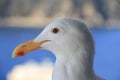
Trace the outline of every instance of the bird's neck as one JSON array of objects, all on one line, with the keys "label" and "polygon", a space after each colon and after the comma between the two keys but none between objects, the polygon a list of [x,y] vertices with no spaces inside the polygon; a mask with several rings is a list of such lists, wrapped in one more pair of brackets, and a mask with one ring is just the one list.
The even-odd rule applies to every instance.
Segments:
[{"label": "bird's neck", "polygon": [[[89,55],[88,55],[84,53],[80,53],[77,55],[71,55],[67,56],[69,55],[60,56],[56,58],[56,61],[53,73],[53,79],[51,80],[94,80],[94,75],[92,58],[88,58]],[[86,55],[81,55],[81,54],[85,54]]]}]

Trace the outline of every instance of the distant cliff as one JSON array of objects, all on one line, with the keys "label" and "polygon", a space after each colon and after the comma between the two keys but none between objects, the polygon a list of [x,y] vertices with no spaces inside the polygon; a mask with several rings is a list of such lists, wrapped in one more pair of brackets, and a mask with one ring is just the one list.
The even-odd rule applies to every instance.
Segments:
[{"label": "distant cliff", "polygon": [[112,20],[112,24],[116,24],[119,23],[120,19],[120,0],[0,0],[0,25],[7,26],[36,26],[45,25],[52,21],[53,20],[57,18],[66,17],[75,18],[80,19],[78,18],[85,20],[90,26],[106,24],[106,23],[110,23]]}]

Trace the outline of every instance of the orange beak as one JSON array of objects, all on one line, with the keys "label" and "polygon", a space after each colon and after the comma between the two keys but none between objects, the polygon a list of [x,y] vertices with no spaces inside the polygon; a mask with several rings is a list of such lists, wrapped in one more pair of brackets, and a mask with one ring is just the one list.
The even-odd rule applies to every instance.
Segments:
[{"label": "orange beak", "polygon": [[36,50],[42,47],[40,46],[44,43],[49,41],[50,40],[45,40],[38,42],[33,42],[33,40],[31,40],[29,41],[24,43],[17,46],[14,50],[12,54],[13,59],[15,57],[23,56],[29,52],[34,51],[32,50]]}]

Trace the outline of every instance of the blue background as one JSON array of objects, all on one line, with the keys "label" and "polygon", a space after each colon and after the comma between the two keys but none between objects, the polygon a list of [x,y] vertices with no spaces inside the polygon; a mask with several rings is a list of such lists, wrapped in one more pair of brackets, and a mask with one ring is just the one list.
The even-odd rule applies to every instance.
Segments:
[{"label": "blue background", "polygon": [[[6,80],[6,76],[7,74],[13,67],[14,66],[18,64],[21,64],[29,60],[30,59],[34,59],[35,61],[40,62],[46,58],[50,58],[54,63],[55,61],[55,56],[48,51],[41,50],[37,50],[32,52],[29,53],[31,54],[26,55],[26,56],[13,59],[12,60],[11,54],[12,56],[12,52],[17,45],[24,42],[34,38],[43,30],[39,28],[37,29],[31,28],[11,28],[3,27],[5,28],[0,28],[0,80]],[[96,49],[96,53],[94,63],[95,61],[94,68],[96,73],[100,76],[106,79],[107,80],[120,80],[120,29],[113,29],[101,28],[97,28],[95,29],[91,29],[91,32],[95,40]]]}]

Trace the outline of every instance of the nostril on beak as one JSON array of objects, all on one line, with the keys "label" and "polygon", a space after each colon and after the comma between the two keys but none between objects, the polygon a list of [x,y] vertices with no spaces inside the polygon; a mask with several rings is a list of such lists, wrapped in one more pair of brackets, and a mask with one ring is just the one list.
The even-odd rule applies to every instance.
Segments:
[{"label": "nostril on beak", "polygon": [[28,45],[23,45],[20,47],[24,47],[23,48],[27,46]]}]

